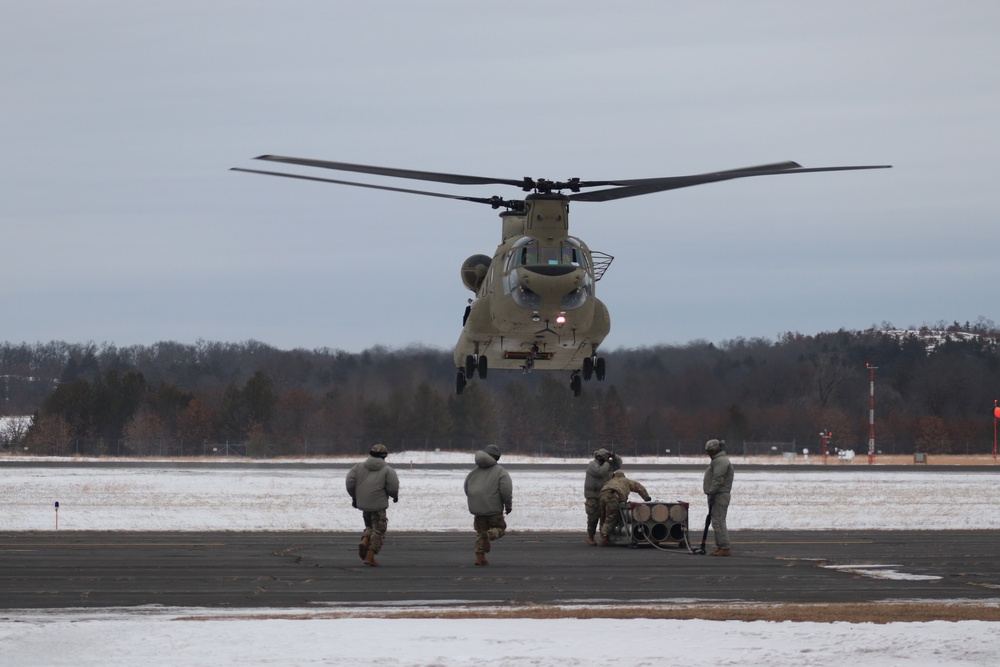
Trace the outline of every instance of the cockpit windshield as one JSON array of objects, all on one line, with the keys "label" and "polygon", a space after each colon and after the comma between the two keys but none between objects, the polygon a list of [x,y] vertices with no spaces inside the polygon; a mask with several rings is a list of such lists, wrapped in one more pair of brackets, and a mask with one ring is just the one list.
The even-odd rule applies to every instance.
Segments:
[{"label": "cockpit windshield", "polygon": [[518,266],[559,265],[587,268],[586,256],[579,240],[570,237],[555,245],[541,246],[536,239],[524,238],[515,243],[509,258],[508,271]]}]

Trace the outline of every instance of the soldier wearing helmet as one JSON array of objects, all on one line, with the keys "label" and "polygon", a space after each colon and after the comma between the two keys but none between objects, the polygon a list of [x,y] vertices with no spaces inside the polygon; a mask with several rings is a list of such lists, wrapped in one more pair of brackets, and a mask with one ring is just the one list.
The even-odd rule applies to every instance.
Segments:
[{"label": "soldier wearing helmet", "polygon": [[601,528],[601,546],[610,546],[614,544],[609,537],[616,527],[619,519],[619,511],[621,504],[626,503],[631,492],[639,494],[647,503],[652,499],[643,485],[627,478],[622,470],[614,471],[612,479],[602,487],[599,500],[603,521]]},{"label": "soldier wearing helmet", "polygon": [[716,546],[716,550],[708,555],[724,557],[731,555],[731,548],[726,521],[734,474],[733,467],[724,450],[725,441],[713,439],[706,442],[705,449],[706,454],[711,458],[711,462],[704,475],[703,490],[708,499],[709,510]]},{"label": "soldier wearing helmet", "polygon": [[495,444],[490,444],[474,454],[475,467],[467,476],[464,487],[470,513],[474,516],[473,526],[477,536],[475,544],[475,565],[485,566],[489,564],[485,554],[491,550],[491,542],[503,537],[507,527],[504,516],[512,511],[512,483],[509,473],[497,463],[501,457],[500,449]]},{"label": "soldier wearing helmet", "polygon": [[594,458],[589,464],[586,471],[584,494],[585,498],[585,509],[587,517],[587,544],[596,546],[595,536],[601,517],[599,498],[602,487],[611,479],[615,471],[622,467],[622,458],[605,448],[601,448],[594,452]]},{"label": "soldier wearing helmet", "polygon": [[384,444],[375,444],[371,449],[367,459],[354,465],[347,474],[346,483],[347,491],[352,498],[352,506],[362,511],[365,528],[359,546],[359,555],[367,566],[378,566],[375,556],[381,551],[388,523],[386,512],[389,498],[398,503],[399,480],[396,471],[385,462],[388,452]]}]

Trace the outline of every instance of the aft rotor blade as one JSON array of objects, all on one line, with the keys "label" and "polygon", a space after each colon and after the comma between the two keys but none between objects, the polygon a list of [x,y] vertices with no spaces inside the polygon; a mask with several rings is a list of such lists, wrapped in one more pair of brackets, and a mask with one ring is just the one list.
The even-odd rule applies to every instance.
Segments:
[{"label": "aft rotor blade", "polygon": [[494,208],[504,207],[509,208],[518,208],[523,202],[515,200],[503,200],[498,197],[487,198],[460,196],[434,192],[383,186],[364,183],[294,174],[261,170],[238,168],[233,168],[229,170],[234,171],[320,182],[347,185],[366,188],[421,195],[480,203],[490,205]]},{"label": "aft rotor blade", "polygon": [[739,176],[744,174],[775,173],[796,169],[802,169],[802,164],[792,161],[779,162],[721,171],[691,176],[673,177],[661,177],[638,179],[621,179],[610,181],[588,181],[582,184],[590,187],[610,185],[627,186],[657,183],[667,180],[722,174]]},{"label": "aft rotor blade", "polygon": [[520,187],[524,186],[524,180],[502,179],[464,175],[363,165],[331,161],[273,155],[260,155],[256,159],[299,165],[393,177],[463,185],[483,185],[500,184]]},{"label": "aft rotor blade", "polygon": [[710,183],[748,177],[783,174],[876,169],[892,168],[888,165],[824,167],[818,168],[805,168],[793,162],[787,162],[697,175],[644,179],[636,179],[628,181],[615,181],[620,187],[584,193],[573,194],[568,197],[574,201],[608,201]]}]

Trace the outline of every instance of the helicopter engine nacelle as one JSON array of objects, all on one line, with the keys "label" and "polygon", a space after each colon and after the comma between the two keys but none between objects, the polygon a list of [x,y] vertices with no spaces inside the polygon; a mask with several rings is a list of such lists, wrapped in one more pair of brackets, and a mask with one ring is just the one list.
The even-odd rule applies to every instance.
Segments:
[{"label": "helicopter engine nacelle", "polygon": [[492,260],[490,257],[482,254],[478,254],[470,257],[463,263],[461,270],[462,281],[467,288],[473,292],[477,292],[485,279]]}]

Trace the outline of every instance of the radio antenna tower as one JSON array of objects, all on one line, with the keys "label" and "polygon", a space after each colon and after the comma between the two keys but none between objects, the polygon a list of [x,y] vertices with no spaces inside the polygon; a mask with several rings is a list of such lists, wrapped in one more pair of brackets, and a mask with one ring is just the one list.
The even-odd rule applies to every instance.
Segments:
[{"label": "radio antenna tower", "polygon": [[866,363],[866,367],[870,372],[870,385],[869,416],[869,430],[868,453],[868,463],[873,465],[875,458],[875,441],[874,420],[875,402],[874,393],[875,371],[878,367],[874,366],[870,363]]}]

